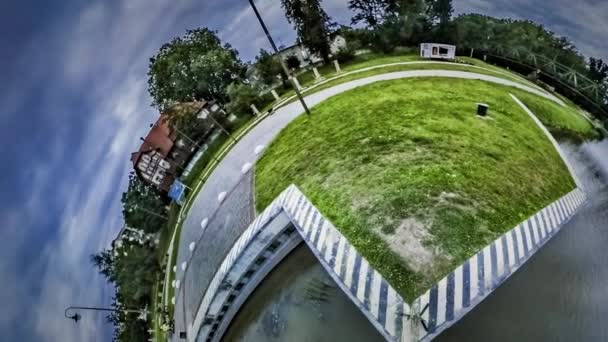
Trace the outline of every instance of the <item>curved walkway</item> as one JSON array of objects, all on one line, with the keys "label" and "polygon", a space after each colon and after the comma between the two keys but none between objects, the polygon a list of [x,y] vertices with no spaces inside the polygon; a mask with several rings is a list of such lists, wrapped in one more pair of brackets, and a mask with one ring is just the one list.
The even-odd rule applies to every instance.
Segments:
[{"label": "curved walkway", "polygon": [[[234,188],[239,182],[243,176],[241,171],[244,164],[249,163],[255,163],[258,157],[256,153],[260,146],[267,146],[284,127],[305,111],[299,102],[293,102],[282,107],[262,121],[240,140],[233,147],[220,162],[207,180],[193,203],[191,210],[183,225],[180,239],[177,265],[190,260],[189,244],[193,241],[198,241],[202,244],[208,241],[210,248],[213,244],[213,239],[206,240],[201,238],[201,221],[205,218],[211,217],[219,207],[218,195]],[[416,71],[393,72],[351,81],[323,90],[305,97],[307,104],[312,107],[331,97],[352,89],[380,81],[408,78],[427,77],[441,77],[480,80],[517,88],[546,98],[559,104],[564,105],[560,99],[539,89],[501,78],[469,72],[442,70],[420,70]],[[184,317],[177,317],[183,308],[176,308],[176,321],[183,320]],[[184,276],[179,270],[176,278],[180,279]],[[196,248],[207,248],[198,244]],[[190,269],[196,269],[196,265],[191,265]]]}]

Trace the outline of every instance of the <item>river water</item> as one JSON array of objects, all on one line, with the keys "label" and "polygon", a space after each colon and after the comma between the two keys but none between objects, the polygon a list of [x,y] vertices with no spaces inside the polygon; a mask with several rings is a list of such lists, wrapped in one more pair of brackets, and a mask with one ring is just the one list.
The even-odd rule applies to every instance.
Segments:
[{"label": "river water", "polygon": [[608,188],[605,183],[608,178],[608,140],[601,143],[587,144],[580,148],[563,146],[588,195],[588,203],[568,224],[518,271],[514,275],[459,322],[439,336],[435,341],[471,341],[608,341],[608,230]]},{"label": "river water", "polygon": [[[588,203],[563,229],[507,281],[459,322],[434,340],[447,342],[526,341],[608,341],[608,220],[608,141],[576,147],[566,144],[562,146],[588,194]],[[223,340],[227,341],[302,342],[359,342],[374,342],[383,340],[367,320],[339,289],[303,244],[278,266],[251,296],[233,322]]]},{"label": "river water", "polygon": [[241,309],[224,336],[223,341],[266,342],[368,342],[385,341],[382,337],[334,282],[318,262],[307,246],[303,243],[273,270],[254,292]]}]

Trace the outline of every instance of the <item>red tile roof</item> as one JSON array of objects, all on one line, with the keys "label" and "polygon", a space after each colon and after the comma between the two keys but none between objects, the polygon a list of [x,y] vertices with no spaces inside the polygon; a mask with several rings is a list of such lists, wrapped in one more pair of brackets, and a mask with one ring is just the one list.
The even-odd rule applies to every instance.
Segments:
[{"label": "red tile roof", "polygon": [[142,154],[154,150],[158,150],[165,158],[173,148],[174,142],[171,137],[171,128],[166,120],[166,116],[162,115],[161,116],[151,129],[147,136],[145,137],[143,142],[138,151],[131,154],[131,159],[135,169]]}]

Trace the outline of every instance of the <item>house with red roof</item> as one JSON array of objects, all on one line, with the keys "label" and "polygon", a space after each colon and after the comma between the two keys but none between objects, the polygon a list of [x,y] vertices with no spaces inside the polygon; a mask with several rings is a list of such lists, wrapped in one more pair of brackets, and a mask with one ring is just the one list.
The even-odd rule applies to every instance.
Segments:
[{"label": "house with red roof", "polygon": [[140,178],[146,182],[153,185],[163,192],[168,192],[171,185],[177,177],[178,170],[192,153],[193,149],[186,146],[182,139],[178,139],[177,135],[171,128],[165,115],[162,115],[152,126],[150,131],[146,137],[142,139],[142,143],[138,151],[131,154],[131,160],[135,171]]}]

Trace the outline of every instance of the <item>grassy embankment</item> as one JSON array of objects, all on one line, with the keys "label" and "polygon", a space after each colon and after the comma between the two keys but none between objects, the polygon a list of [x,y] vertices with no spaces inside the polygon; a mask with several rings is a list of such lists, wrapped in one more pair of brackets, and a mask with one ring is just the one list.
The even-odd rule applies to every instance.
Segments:
[{"label": "grassy embankment", "polygon": [[[352,62],[342,65],[342,74],[336,74],[333,65],[327,65],[319,68],[322,75],[327,79],[338,76],[342,76],[306,91],[306,95],[352,80],[393,71],[429,69],[459,70],[476,72],[509,79],[523,83],[527,82],[520,76],[516,74],[487,64],[480,61],[464,59],[465,62],[486,68],[491,70],[472,69],[461,65],[448,66],[444,64],[419,64],[385,67],[367,71],[359,72],[349,75],[343,75],[346,73],[370,67],[393,63],[419,61],[419,57],[411,55],[394,55],[366,54],[357,57]],[[173,203],[170,211],[168,229],[162,233],[160,245],[161,259],[166,255],[173,236],[175,236],[175,242],[179,241],[182,221],[178,219],[179,215],[188,212],[193,199],[198,193],[207,176],[211,173],[216,165],[212,160],[216,158],[221,159],[232,146],[231,141],[222,134],[194,167],[188,177],[184,180],[186,184],[194,188],[187,198],[185,207],[181,209]],[[315,86],[313,75],[310,71],[300,76],[300,81],[304,87]],[[167,298],[173,298],[174,290],[170,285],[174,278],[174,274],[170,273],[164,286],[158,286],[169,293]],[[246,132],[256,125],[253,118],[245,123],[232,135],[237,136]],[[175,264],[178,250],[176,246],[167,260],[170,264]],[[580,123],[573,122],[569,127],[578,126],[579,130],[585,131],[586,127]],[[552,129],[551,122],[566,122],[561,119],[551,120],[551,113],[546,121]],[[557,112],[554,105],[543,103],[542,105],[552,107],[546,113]],[[287,98],[292,95],[294,91],[288,91],[279,95],[283,98]],[[525,95],[521,97],[531,108],[535,105],[528,100]],[[172,265],[166,269],[170,272]],[[270,108],[264,108],[264,112]],[[542,112],[537,115],[542,116]]]},{"label": "grassy embankment", "polygon": [[[534,109],[540,110],[539,118],[550,125],[576,129],[582,136],[591,137],[595,134],[591,127],[584,128],[577,115],[570,110],[562,110],[543,98],[512,88],[479,81],[433,78],[388,81],[365,86],[334,97],[315,107],[310,119],[303,115],[291,123],[268,148],[256,168],[257,210],[264,209],[288,184],[295,183],[354,245],[391,283],[407,300],[413,299],[448,272],[500,235],[540,209],[573,189],[575,185],[560,157],[544,134],[510,97],[509,92],[519,97]],[[476,102],[487,102],[491,108],[489,120],[475,117]]]}]

